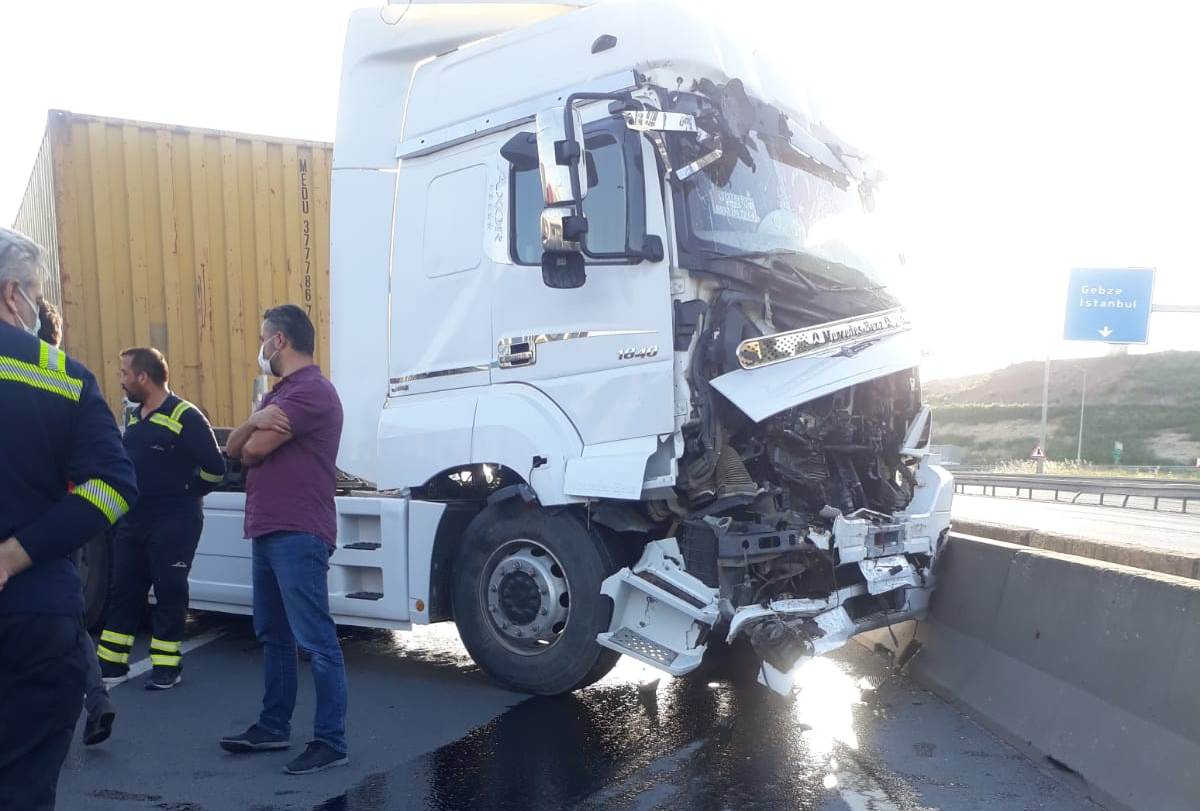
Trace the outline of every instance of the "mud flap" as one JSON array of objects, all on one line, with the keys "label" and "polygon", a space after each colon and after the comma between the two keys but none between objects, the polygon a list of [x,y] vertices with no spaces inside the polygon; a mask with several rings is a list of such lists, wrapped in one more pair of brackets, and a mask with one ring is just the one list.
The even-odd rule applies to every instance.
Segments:
[{"label": "mud flap", "polygon": [[719,618],[718,592],[684,571],[682,555],[674,538],[649,543],[637,565],[625,568],[603,581],[601,591],[613,600],[613,612],[609,632],[598,634],[597,641],[601,645],[677,676],[685,674],[699,666],[706,650],[708,634]]}]

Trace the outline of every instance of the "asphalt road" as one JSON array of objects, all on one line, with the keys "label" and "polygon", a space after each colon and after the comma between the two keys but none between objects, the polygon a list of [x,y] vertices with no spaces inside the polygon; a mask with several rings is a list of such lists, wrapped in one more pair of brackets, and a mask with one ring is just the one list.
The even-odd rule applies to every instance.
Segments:
[{"label": "asphalt road", "polygon": [[[449,624],[399,633],[345,629],[343,639],[350,681],[349,737],[352,763],[347,767],[305,777],[287,776],[280,770],[309,737],[313,703],[306,667],[303,672],[291,752],[233,756],[218,749],[217,738],[254,722],[260,697],[261,657],[246,618],[201,613],[189,623],[189,637],[200,645],[186,655],[183,685],[165,693],[144,691],[138,679],[112,690],[119,714],[112,739],[95,749],[73,744],[60,781],[59,808],[68,811],[212,811],[442,809],[802,809],[816,811],[949,811],[990,808],[1012,811],[1081,811],[1095,808],[1061,772],[1026,759],[949,705],[890,670],[888,660],[853,643],[830,657],[810,663],[799,680],[803,688],[793,701],[781,700],[750,682],[713,676],[672,680],[627,659],[600,684],[565,698],[529,698],[494,687],[471,663]],[[133,659],[146,655],[141,638]]]},{"label": "asphalt road", "polygon": [[974,496],[957,494],[954,501],[952,515],[960,518],[1018,526],[1118,543],[1128,543],[1177,551],[1200,553],[1200,514],[1187,514],[1080,504],[1060,503],[1004,497]]}]

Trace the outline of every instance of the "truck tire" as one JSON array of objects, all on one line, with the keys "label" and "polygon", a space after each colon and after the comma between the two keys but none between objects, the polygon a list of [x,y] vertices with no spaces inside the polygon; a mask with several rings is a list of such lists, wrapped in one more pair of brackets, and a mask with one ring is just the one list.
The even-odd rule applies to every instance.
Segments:
[{"label": "truck tire", "polygon": [[620,655],[597,644],[596,635],[608,630],[612,608],[610,600],[600,593],[601,582],[614,571],[611,555],[601,535],[588,529],[578,517],[566,510],[552,513],[514,499],[487,507],[467,526],[454,570],[452,596],[454,616],[462,641],[475,662],[495,681],[514,690],[541,695],[557,695],[584,687],[603,677],[616,663]]},{"label": "truck tire", "polygon": [[96,630],[104,620],[111,580],[112,560],[111,533],[104,533],[95,537],[76,552],[75,559],[83,586],[85,627],[89,630]]}]

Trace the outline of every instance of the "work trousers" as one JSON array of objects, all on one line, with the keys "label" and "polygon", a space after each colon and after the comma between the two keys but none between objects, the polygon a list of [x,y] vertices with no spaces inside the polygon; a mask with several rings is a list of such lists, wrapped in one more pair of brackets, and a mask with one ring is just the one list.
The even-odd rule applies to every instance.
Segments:
[{"label": "work trousers", "polygon": [[82,652],[83,628],[79,617],[35,614],[0,614],[0,809],[7,811],[49,811],[54,808],[57,782],[83,702],[86,664]]},{"label": "work trousers", "polygon": [[149,587],[153,584],[156,602],[152,612],[153,635],[150,646],[151,662],[156,667],[182,668],[182,642],[189,599],[188,577],[203,525],[203,517],[198,509],[173,515],[143,516],[134,521],[124,520],[118,529],[114,545],[113,585],[108,616],[97,651],[100,659],[109,663],[107,669],[128,667],[130,651]]},{"label": "work trousers", "polygon": [[91,714],[99,710],[104,703],[110,698],[107,688],[103,682],[98,660],[96,647],[90,635],[85,632],[81,637],[81,649],[87,666],[85,684],[85,698],[84,705],[87,712]]}]

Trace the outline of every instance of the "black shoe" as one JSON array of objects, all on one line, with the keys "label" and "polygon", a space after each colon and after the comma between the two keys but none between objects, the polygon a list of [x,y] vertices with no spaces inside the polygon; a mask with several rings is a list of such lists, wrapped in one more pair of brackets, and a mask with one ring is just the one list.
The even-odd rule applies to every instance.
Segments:
[{"label": "black shoe", "polygon": [[173,667],[155,666],[152,671],[151,675],[145,681],[145,689],[150,690],[168,690],[181,683],[182,678],[181,673],[181,668]]},{"label": "black shoe", "polygon": [[121,665],[104,660],[100,660],[100,670],[103,684],[107,687],[111,687],[122,683],[129,678],[129,669],[127,665]]},{"label": "black shoe", "polygon": [[338,752],[321,741],[312,741],[307,746],[305,751],[286,766],[284,770],[287,774],[296,775],[310,774],[327,769],[345,765],[350,762],[347,754]]},{"label": "black shoe", "polygon": [[254,724],[240,735],[223,737],[220,741],[221,748],[232,753],[244,753],[256,751],[279,750],[290,748],[290,739],[274,735]]},{"label": "black shoe", "polygon": [[115,716],[115,709],[109,700],[105,699],[94,712],[89,712],[83,731],[83,743],[87,746],[92,746],[101,743],[110,737]]}]

